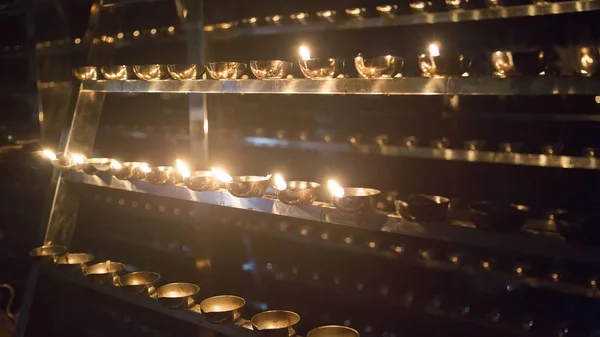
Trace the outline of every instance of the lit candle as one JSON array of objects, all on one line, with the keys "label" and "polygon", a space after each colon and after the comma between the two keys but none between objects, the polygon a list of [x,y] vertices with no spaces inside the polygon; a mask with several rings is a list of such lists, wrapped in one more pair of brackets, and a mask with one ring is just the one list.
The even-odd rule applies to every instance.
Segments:
[{"label": "lit candle", "polygon": [[233,181],[233,179],[228,173],[223,170],[219,168],[211,168],[211,170],[213,173],[216,179],[228,183]]},{"label": "lit candle", "polygon": [[284,178],[279,174],[275,174],[274,177],[274,184],[276,189],[281,191],[287,189],[287,184]]},{"label": "lit candle", "polygon": [[345,196],[345,192],[344,188],[335,180],[331,179],[327,182],[329,190],[332,195],[337,198],[341,198]]},{"label": "lit candle", "polygon": [[301,57],[302,60],[310,60],[311,56],[309,49],[305,46],[301,46],[299,49],[299,50]]}]

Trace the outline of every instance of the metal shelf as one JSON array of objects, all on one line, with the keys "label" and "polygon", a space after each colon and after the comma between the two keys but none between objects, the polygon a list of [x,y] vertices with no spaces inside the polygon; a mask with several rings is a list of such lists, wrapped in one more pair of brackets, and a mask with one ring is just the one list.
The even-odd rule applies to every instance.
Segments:
[{"label": "metal shelf", "polygon": [[396,16],[392,18],[365,18],[361,20],[347,20],[334,23],[320,22],[305,24],[291,24],[268,26],[246,27],[236,27],[225,30],[206,31],[207,39],[211,40],[230,39],[245,36],[259,36],[326,31],[331,30],[342,30],[400,26],[447,23],[509,18],[528,17],[583,12],[600,10],[600,1],[593,0],[591,1],[573,1],[553,3],[524,5],[490,9],[455,10],[444,12],[407,14]]},{"label": "metal shelf", "polygon": [[255,147],[278,148],[309,150],[321,152],[335,152],[348,153],[371,154],[386,156],[408,157],[426,159],[431,159],[474,162],[517,165],[526,166],[568,168],[589,169],[596,170],[600,169],[600,160],[592,157],[552,156],[541,154],[509,153],[505,152],[477,151],[454,149],[441,149],[421,147],[410,148],[398,146],[372,146],[365,144],[356,144],[339,142],[306,141],[259,137],[244,137],[244,143]]},{"label": "metal shelf", "polygon": [[208,204],[257,212],[316,222],[347,226],[376,232],[377,234],[403,235],[452,242],[474,246],[548,257],[558,260],[576,261],[587,263],[600,263],[600,248],[595,247],[574,245],[556,237],[523,232],[517,233],[493,233],[458,224],[420,224],[407,221],[393,214],[376,213],[367,218],[354,216],[336,209],[329,203],[316,202],[312,205],[302,206],[289,206],[269,196],[261,198],[236,198],[225,191],[203,192],[194,192],[182,186],[173,186],[155,185],[142,181],[122,181],[105,174],[93,176],[71,171],[62,172],[62,179],[68,182],[159,196],[197,203],[198,209],[193,211],[201,215],[203,205]]},{"label": "metal shelf", "polygon": [[574,76],[536,76],[534,77],[514,77],[508,78],[486,77],[454,78],[422,78],[370,79],[355,78],[320,80],[302,79],[261,80],[255,79],[229,80],[208,80],[178,81],[174,80],[148,81],[129,80],[125,81],[111,81],[103,80],[82,82],[81,91],[137,93],[223,93],[246,94],[316,94],[339,95],[559,95],[587,95],[600,94],[600,79]]},{"label": "metal shelf", "polygon": [[40,266],[42,273],[60,280],[70,282],[75,284],[109,296],[118,298],[138,306],[146,308],[160,313],[219,333],[226,336],[237,337],[249,337],[253,336],[253,331],[237,325],[217,324],[210,323],[200,314],[198,306],[193,307],[188,310],[174,310],[163,307],[156,300],[149,297],[137,296],[130,296],[117,287],[113,287],[94,284],[84,277],[70,273],[61,272],[58,268],[49,266]]}]

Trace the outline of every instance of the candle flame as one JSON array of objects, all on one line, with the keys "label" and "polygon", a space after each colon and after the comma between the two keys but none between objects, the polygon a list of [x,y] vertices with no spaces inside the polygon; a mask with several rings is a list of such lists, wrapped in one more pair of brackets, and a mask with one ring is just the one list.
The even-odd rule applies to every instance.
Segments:
[{"label": "candle flame", "polygon": [[80,165],[85,163],[86,159],[86,158],[84,155],[75,153],[77,154],[71,154],[71,159],[74,164],[76,164]]},{"label": "candle flame", "polygon": [[299,49],[300,55],[303,61],[304,60],[310,60],[311,56],[309,49],[305,46],[301,46]]},{"label": "candle flame", "polygon": [[276,189],[281,191],[287,189],[287,184],[285,180],[282,175],[278,174],[275,174],[274,177],[274,184]]},{"label": "candle flame", "polygon": [[151,167],[150,169],[149,165],[144,163],[145,164],[141,164],[139,167],[140,170],[145,173],[150,173],[151,171]]},{"label": "candle flame", "polygon": [[211,170],[213,173],[216,179],[228,183],[233,181],[233,179],[228,173],[223,170],[219,168],[211,168]]},{"label": "candle flame", "polygon": [[345,192],[344,188],[335,180],[331,179],[327,181],[327,182],[330,193],[335,197],[340,198],[344,197],[345,193]]},{"label": "candle flame", "polygon": [[189,178],[191,175],[191,173],[189,167],[182,161],[178,159],[176,161],[176,168],[182,176],[185,180],[185,178]]},{"label": "candle flame", "polygon": [[47,149],[45,149],[42,151],[42,155],[48,159],[51,160],[56,160],[57,158],[56,154],[52,151]]},{"label": "candle flame", "polygon": [[434,56],[439,56],[440,54],[439,46],[435,43],[431,43],[428,48],[429,50],[429,56],[436,57]]},{"label": "candle flame", "polygon": [[112,169],[118,170],[122,169],[122,165],[117,161],[116,160],[112,160],[110,165]]}]

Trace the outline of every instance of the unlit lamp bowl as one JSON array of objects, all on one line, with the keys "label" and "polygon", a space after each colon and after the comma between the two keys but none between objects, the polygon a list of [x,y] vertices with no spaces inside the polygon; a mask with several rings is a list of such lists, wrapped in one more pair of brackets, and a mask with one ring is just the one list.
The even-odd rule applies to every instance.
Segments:
[{"label": "unlit lamp bowl", "polygon": [[180,80],[193,80],[201,78],[201,77],[204,72],[204,68],[202,65],[190,64],[167,64],[167,70],[169,74],[173,79]]},{"label": "unlit lamp bowl", "polygon": [[306,78],[315,79],[331,79],[337,77],[343,71],[344,67],[344,61],[339,59],[329,58],[327,59],[309,59],[305,60],[303,59],[299,60],[299,64],[301,72]]},{"label": "unlit lamp bowl", "polygon": [[240,198],[244,198],[261,197],[266,191],[266,190],[270,185],[270,176],[234,176],[232,181],[225,183],[226,188],[232,195]]},{"label": "unlit lamp bowl", "polygon": [[281,79],[286,78],[289,74],[292,68],[293,63],[289,62],[280,60],[251,60],[250,63],[250,68],[253,74],[259,79]]},{"label": "unlit lamp bowl", "polygon": [[245,63],[237,62],[210,62],[206,64],[206,69],[211,78],[218,80],[235,79],[239,79],[243,76],[247,69],[247,65]]},{"label": "unlit lamp bowl", "polygon": [[113,65],[109,66],[101,66],[101,72],[107,80],[127,80],[133,78],[133,72],[131,66],[125,65]]},{"label": "unlit lamp bowl", "polygon": [[133,65],[133,72],[140,80],[144,80],[148,81],[153,80],[161,80],[167,78],[168,74],[167,66],[159,64],[152,64],[148,65]]},{"label": "unlit lamp bowl", "polygon": [[82,81],[85,80],[97,80],[98,78],[98,71],[97,67],[93,66],[85,66],[81,67],[78,67],[73,69],[73,74],[77,79]]},{"label": "unlit lamp bowl", "polygon": [[360,77],[365,78],[392,78],[398,74],[402,69],[404,62],[402,57],[387,55],[368,58],[359,55],[354,60],[356,69]]}]

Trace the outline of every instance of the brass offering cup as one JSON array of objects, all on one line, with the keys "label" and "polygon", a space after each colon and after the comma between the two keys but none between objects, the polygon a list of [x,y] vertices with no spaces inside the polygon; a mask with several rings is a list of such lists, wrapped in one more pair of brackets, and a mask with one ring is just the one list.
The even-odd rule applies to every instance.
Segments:
[{"label": "brass offering cup", "polygon": [[120,278],[120,287],[128,294],[137,296],[142,295],[150,295],[156,291],[154,285],[160,278],[160,274],[153,272],[140,271],[138,272],[133,272],[125,275]]},{"label": "brass offering cup", "polygon": [[270,176],[235,176],[231,182],[226,182],[225,184],[226,188],[232,195],[240,198],[244,198],[261,197],[269,186]]},{"label": "brass offering cup", "polygon": [[351,213],[362,213],[374,211],[376,201],[375,197],[381,194],[381,191],[375,189],[367,188],[349,187],[344,189],[345,194],[341,197],[333,197],[333,204],[339,209]]},{"label": "brass offering cup", "polygon": [[576,69],[578,74],[585,76],[591,76],[598,72],[599,67],[598,64],[600,62],[599,51],[592,46],[586,46],[584,47],[577,48],[576,63]]},{"label": "brass offering cup", "polygon": [[365,58],[359,54],[354,60],[356,69],[360,76],[364,78],[392,78],[397,75],[402,68],[404,61],[402,57],[388,55],[369,58]]},{"label": "brass offering cup", "polygon": [[124,162],[117,165],[111,164],[110,173],[118,179],[123,180],[142,180],[146,178],[146,170],[149,171],[150,169],[148,163],[138,162]]},{"label": "brass offering cup", "polygon": [[111,164],[112,160],[108,158],[89,158],[85,160],[84,164],[81,164],[79,167],[80,170],[89,175],[94,175],[99,172],[103,172],[111,170]]},{"label": "brass offering cup", "polygon": [[56,258],[55,263],[62,269],[70,270],[71,272],[84,273],[88,263],[92,261],[95,257],[91,254],[83,253],[67,253]]},{"label": "brass offering cup", "polygon": [[376,6],[376,10],[381,17],[386,18],[393,18],[396,14],[398,7],[397,5],[391,5],[387,4],[389,5],[382,5]]},{"label": "brass offering cup", "polygon": [[196,191],[211,191],[218,190],[220,186],[220,182],[214,176],[213,171],[192,171],[189,178],[184,178],[184,184],[190,189]]},{"label": "brass offering cup", "polygon": [[156,292],[159,303],[164,306],[173,309],[185,309],[195,304],[194,296],[198,293],[200,289],[197,285],[189,283],[171,283],[162,286],[157,289]]},{"label": "brass offering cup", "polygon": [[290,62],[278,60],[251,60],[250,63],[250,68],[253,74],[259,79],[281,79],[286,78],[289,74],[292,67],[292,63]]},{"label": "brass offering cup", "polygon": [[300,12],[298,13],[294,13],[289,16],[293,23],[302,24],[306,24],[308,23],[309,13],[304,12]]},{"label": "brass offering cup", "polygon": [[98,78],[98,71],[97,67],[93,66],[82,66],[84,67],[79,67],[75,68],[72,70],[73,74],[77,79],[82,81],[85,80],[97,80]]},{"label": "brass offering cup", "polygon": [[37,247],[33,249],[29,252],[29,256],[43,262],[49,262],[54,263],[58,256],[66,253],[67,249],[66,247],[58,245],[45,245],[43,246]]},{"label": "brass offering cup", "polygon": [[141,80],[147,80],[145,81],[154,80],[160,80],[165,79],[168,75],[168,71],[166,65],[156,64],[152,64],[148,65],[134,65],[133,70],[134,74]]},{"label": "brass offering cup", "polygon": [[209,322],[219,324],[233,323],[239,319],[246,303],[244,299],[240,297],[231,295],[222,295],[208,298],[200,302],[200,308],[201,312]]},{"label": "brass offering cup", "polygon": [[306,78],[315,79],[329,79],[337,77],[343,70],[344,66],[344,61],[342,60],[331,58],[326,59],[317,59],[299,60],[299,64],[301,72]]},{"label": "brass offering cup", "polygon": [[320,187],[320,184],[315,182],[301,181],[287,181],[287,189],[281,190],[275,188],[276,195],[280,201],[286,204],[293,205],[307,205],[312,203],[316,198],[316,189]]},{"label": "brass offering cup", "polygon": [[99,284],[110,285],[117,286],[119,281],[119,274],[125,269],[125,265],[121,263],[117,262],[109,261],[105,261],[86,267],[85,272],[86,276],[90,278],[94,283]]},{"label": "brass offering cup", "polygon": [[366,9],[364,8],[360,8],[356,7],[358,8],[351,8],[345,9],[345,12],[347,16],[351,19],[363,19],[366,14]]},{"label": "brass offering cup", "polygon": [[335,20],[337,12],[334,10],[322,10],[317,12],[316,13],[317,17],[326,22],[332,23],[336,21]]},{"label": "brass offering cup", "polygon": [[218,80],[235,79],[240,79],[247,69],[247,65],[245,63],[237,62],[210,62],[206,64],[206,69],[211,78]]},{"label": "brass offering cup", "polygon": [[261,332],[261,335],[265,337],[294,337],[296,332],[293,327],[300,321],[300,316],[295,312],[284,310],[271,310],[256,314],[252,317],[251,321],[253,329]]},{"label": "brass offering cup", "polygon": [[331,325],[327,326],[323,326],[313,329],[308,332],[307,337],[359,337],[359,333],[356,330],[349,327],[336,325]]},{"label": "brass offering cup", "polygon": [[395,203],[396,212],[404,218],[410,221],[441,222],[445,220],[450,204],[450,200],[444,197],[420,194],[415,194],[403,200],[396,200]]},{"label": "brass offering cup", "polygon": [[147,173],[145,179],[151,183],[157,185],[170,184],[174,185],[183,182],[183,177],[182,179],[181,173],[172,166],[158,166],[156,167],[151,167]]},{"label": "brass offering cup", "polygon": [[202,65],[190,64],[167,64],[167,70],[170,75],[173,79],[180,80],[193,80],[201,78],[201,77],[204,72],[204,68]]},{"label": "brass offering cup", "polygon": [[101,66],[101,72],[107,80],[127,80],[133,78],[133,72],[131,66],[125,65],[115,65],[111,66]]}]

